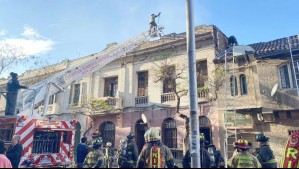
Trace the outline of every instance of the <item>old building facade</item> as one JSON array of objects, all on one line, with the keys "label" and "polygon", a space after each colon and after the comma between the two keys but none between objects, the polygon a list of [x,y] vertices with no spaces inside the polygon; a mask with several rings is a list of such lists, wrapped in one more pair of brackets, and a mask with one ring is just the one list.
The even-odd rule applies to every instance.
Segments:
[{"label": "old building facade", "polygon": [[[139,149],[143,146],[145,130],[151,127],[157,127],[161,129],[162,133],[162,140],[166,145],[175,150],[182,150],[185,132],[185,120],[179,115],[181,114],[188,116],[188,95],[181,97],[179,114],[177,112],[177,98],[172,89],[168,87],[170,82],[188,84],[187,80],[181,80],[173,78],[171,82],[154,81],[156,76],[154,69],[161,64],[165,57],[170,58],[170,63],[176,72],[183,71],[183,75],[187,78],[187,70],[183,69],[187,67],[186,38],[186,33],[177,34],[173,33],[162,37],[161,39],[149,42],[144,44],[137,49],[120,59],[113,61],[100,70],[76,82],[72,85],[64,89],[64,92],[53,95],[50,99],[49,111],[45,116],[52,116],[56,119],[76,119],[79,121],[78,128],[77,141],[84,133],[90,137],[93,131],[97,129],[101,132],[105,142],[112,142],[114,147],[118,147],[120,139],[125,138],[129,131],[134,131],[136,134],[136,139]],[[224,50],[227,46],[227,37],[216,27],[212,25],[208,26],[203,25],[195,28],[196,36],[196,55],[197,65],[200,69],[198,73],[213,80],[214,60],[217,53]],[[216,102],[210,102],[208,98],[208,90],[199,90],[199,117],[201,132],[205,133],[207,139],[218,147],[220,147],[220,140],[219,135],[220,127],[217,110],[217,106]],[[107,112],[98,112],[94,122],[86,115],[86,111],[82,105],[92,98],[101,99],[106,101],[113,109]],[[40,81],[50,75],[65,69],[76,66],[93,57],[93,55],[85,57],[70,61],[65,61],[56,65],[48,66],[51,68],[46,75],[40,77]],[[40,70],[29,71],[20,77],[21,83],[31,85],[38,74],[46,71]],[[204,88],[209,86],[205,78],[198,77],[198,88]],[[5,101],[2,97],[0,101],[2,111],[5,107]],[[147,119],[147,124],[143,123],[141,116],[143,113]],[[1,85],[4,89],[7,80],[1,80]],[[39,108],[42,112],[43,107],[42,103]],[[186,88],[188,85],[182,86]]]},{"label": "old building facade", "polygon": [[[219,115],[222,125],[220,133],[225,133],[225,123],[228,129],[228,142],[229,156],[232,152],[232,143],[235,139],[235,136],[239,137],[242,136],[251,141],[256,145],[255,140],[255,135],[262,132],[271,138],[270,143],[273,148],[277,161],[283,156],[285,145],[289,135],[294,131],[298,131],[299,127],[298,122],[298,100],[299,102],[296,86],[296,79],[298,79],[298,64],[296,60],[298,60],[299,43],[298,35],[290,37],[290,44],[295,63],[295,69],[293,69],[288,38],[282,38],[268,42],[264,42],[248,45],[254,49],[253,52],[235,56],[234,63],[231,57],[227,60],[227,88],[222,88],[218,103]],[[215,64],[224,64],[223,59],[216,59]],[[222,134],[221,139],[225,139],[225,134]],[[235,125],[234,118],[238,119]]]}]

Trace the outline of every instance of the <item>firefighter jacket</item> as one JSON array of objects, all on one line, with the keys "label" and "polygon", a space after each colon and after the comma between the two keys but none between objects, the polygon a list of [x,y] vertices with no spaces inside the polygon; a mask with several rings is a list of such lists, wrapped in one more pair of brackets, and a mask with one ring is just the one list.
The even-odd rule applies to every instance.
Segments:
[{"label": "firefighter jacket", "polygon": [[122,146],[121,144],[117,152],[117,161],[120,168],[133,168],[137,165],[136,164],[138,157],[138,149],[136,144],[134,140],[130,139],[126,140],[126,143],[122,143],[124,144]]},{"label": "firefighter jacket", "polygon": [[268,144],[264,144],[266,145],[261,145],[263,146],[254,153],[257,158],[261,164],[262,166],[262,168],[277,168],[277,163],[275,159],[275,157],[273,153],[273,152]]},{"label": "firefighter jacket", "polygon": [[[201,161],[201,167],[204,168],[211,168],[211,163],[209,153],[202,145],[200,148],[201,155],[200,153]],[[191,168],[191,159],[190,148],[186,153],[184,157],[183,158],[182,165],[183,163],[183,168]]]},{"label": "firefighter jacket", "polygon": [[152,143],[147,143],[146,146],[144,146],[140,154],[138,159],[136,168],[167,168],[174,168],[174,158],[169,148],[163,144],[159,142],[150,142]]},{"label": "firefighter jacket", "polygon": [[104,163],[104,155],[101,149],[94,149],[90,152],[89,152],[85,159],[84,164],[84,168],[101,168]]},{"label": "firefighter jacket", "polygon": [[261,164],[260,163],[256,157],[248,153],[248,151],[244,151],[246,152],[240,152],[231,158],[228,162],[228,167],[231,168],[261,168]]}]

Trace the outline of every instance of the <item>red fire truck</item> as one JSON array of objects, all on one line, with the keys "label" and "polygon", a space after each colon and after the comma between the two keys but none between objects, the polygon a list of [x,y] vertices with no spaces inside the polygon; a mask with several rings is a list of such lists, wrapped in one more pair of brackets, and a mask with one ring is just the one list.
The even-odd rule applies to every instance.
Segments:
[{"label": "red fire truck", "polygon": [[22,167],[36,167],[65,166],[69,165],[73,162],[74,156],[74,147],[75,127],[76,119],[70,122],[64,121],[55,121],[50,119],[46,120],[40,120],[32,118],[26,116],[10,117],[0,117],[0,140],[4,140],[9,147],[13,135],[20,135],[21,139],[20,143],[23,147],[23,151],[21,160],[20,165]]}]

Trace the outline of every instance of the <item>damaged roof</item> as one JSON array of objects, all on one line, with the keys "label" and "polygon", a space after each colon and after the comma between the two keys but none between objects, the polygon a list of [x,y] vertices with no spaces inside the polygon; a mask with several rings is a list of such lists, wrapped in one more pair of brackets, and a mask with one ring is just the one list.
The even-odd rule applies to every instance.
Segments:
[{"label": "damaged roof", "polygon": [[[279,39],[278,39],[267,42],[262,42],[248,45],[251,46],[255,51],[255,55],[256,57],[260,57],[272,55],[278,54],[284,52],[289,51],[289,48],[288,37],[283,38]],[[295,35],[289,37],[292,50],[299,50],[299,35]]]}]

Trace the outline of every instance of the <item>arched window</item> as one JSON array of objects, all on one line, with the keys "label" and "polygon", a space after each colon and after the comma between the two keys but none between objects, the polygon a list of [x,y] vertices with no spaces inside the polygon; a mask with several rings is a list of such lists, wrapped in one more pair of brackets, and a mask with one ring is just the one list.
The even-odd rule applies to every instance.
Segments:
[{"label": "arched window", "polygon": [[231,96],[235,96],[238,95],[237,81],[236,76],[231,76],[230,81],[231,92]]},{"label": "arched window", "polygon": [[171,118],[168,118],[164,120],[162,126],[162,141],[167,147],[172,148],[177,148],[177,133],[176,122],[175,120]]},{"label": "arched window", "polygon": [[106,145],[107,141],[108,142],[112,143],[113,148],[115,144],[115,127],[114,123],[107,121],[101,124],[99,129],[102,137],[103,139],[103,145]]},{"label": "arched window", "polygon": [[247,86],[247,80],[245,75],[243,73],[240,77],[240,83],[241,91],[241,95],[246,95],[248,93]]}]

